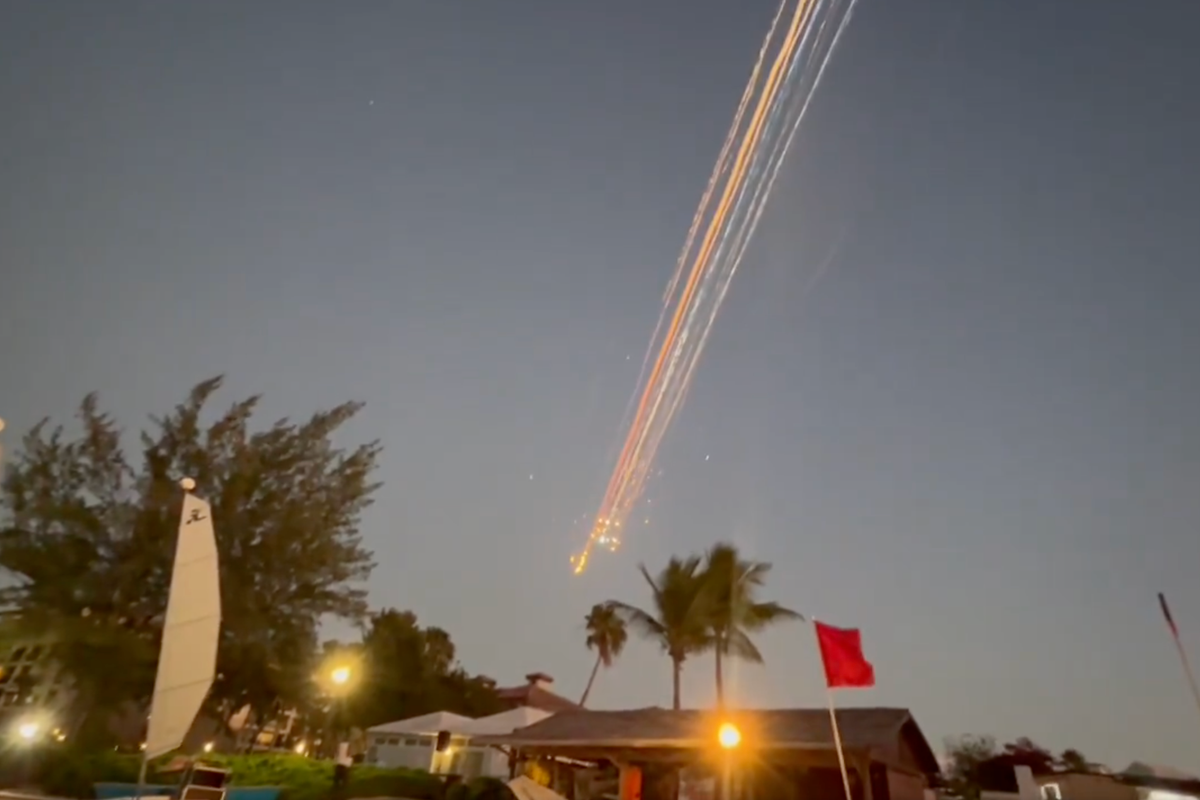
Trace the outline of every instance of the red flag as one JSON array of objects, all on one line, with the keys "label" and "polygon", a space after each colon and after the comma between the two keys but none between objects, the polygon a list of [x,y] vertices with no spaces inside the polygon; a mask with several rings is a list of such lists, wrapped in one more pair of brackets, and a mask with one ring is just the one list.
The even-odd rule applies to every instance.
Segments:
[{"label": "red flag", "polygon": [[1174,621],[1163,593],[1159,593],[1158,596],[1161,608],[1165,619],[1175,639],[1179,640],[1179,631]]},{"label": "red flag", "polygon": [[866,660],[862,648],[861,632],[856,629],[841,629],[814,622],[828,687],[832,688],[867,688],[875,685],[874,669],[872,664]]}]

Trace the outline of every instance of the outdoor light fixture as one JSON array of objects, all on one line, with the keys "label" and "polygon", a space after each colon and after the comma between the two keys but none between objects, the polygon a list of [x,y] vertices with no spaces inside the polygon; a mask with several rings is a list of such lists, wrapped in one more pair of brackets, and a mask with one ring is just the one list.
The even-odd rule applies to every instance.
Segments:
[{"label": "outdoor light fixture", "polygon": [[333,684],[340,686],[344,685],[349,682],[351,675],[351,669],[347,666],[338,666],[331,670],[330,675],[330,679]]},{"label": "outdoor light fixture", "polygon": [[24,741],[29,742],[37,738],[42,729],[36,721],[26,721],[19,724],[17,728],[18,736]]},{"label": "outdoor light fixture", "polygon": [[718,741],[721,747],[727,750],[736,748],[740,745],[742,738],[741,732],[736,725],[730,722],[721,723],[718,733]]},{"label": "outdoor light fixture", "polygon": [[211,753],[214,748],[214,742],[206,742],[203,747],[203,751],[206,753]]}]

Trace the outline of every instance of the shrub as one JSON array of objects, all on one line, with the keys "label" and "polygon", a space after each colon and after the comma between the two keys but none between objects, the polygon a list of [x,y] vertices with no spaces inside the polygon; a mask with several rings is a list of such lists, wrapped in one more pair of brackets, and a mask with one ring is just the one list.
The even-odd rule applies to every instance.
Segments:
[{"label": "shrub", "polygon": [[345,795],[347,799],[381,797],[408,798],[412,800],[441,800],[443,793],[443,782],[437,777],[425,772],[400,769],[384,769],[366,766],[357,766],[352,769]]},{"label": "shrub", "polygon": [[90,798],[94,796],[93,784],[100,782],[136,783],[140,769],[140,757],[108,751],[79,752],[66,748],[52,748],[44,751],[39,759],[34,781],[41,790],[51,796],[74,798]]},{"label": "shrub", "polygon": [[[210,754],[202,757],[202,761],[230,770],[230,786],[281,787],[281,800],[324,800],[330,795],[333,779],[333,763],[289,754],[237,755]],[[106,751],[81,752],[69,749],[47,750],[37,766],[34,781],[47,795],[70,798],[93,798],[95,783],[136,783],[141,762],[138,756]],[[399,797],[414,800],[443,800],[443,784],[439,778],[422,771],[383,768],[360,765],[353,768],[344,798]],[[178,776],[158,774],[158,769],[171,760],[172,755],[152,762],[148,774],[148,784],[172,784]]]},{"label": "shrub", "polygon": [[516,796],[512,789],[503,781],[493,777],[482,777],[471,780],[466,786],[470,800],[516,800]]}]

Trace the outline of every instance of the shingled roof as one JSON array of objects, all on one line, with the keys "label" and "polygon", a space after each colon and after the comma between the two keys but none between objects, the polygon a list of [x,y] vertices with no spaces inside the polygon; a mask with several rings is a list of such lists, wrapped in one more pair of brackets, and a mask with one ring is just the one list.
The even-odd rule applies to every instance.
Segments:
[{"label": "shingled roof", "polygon": [[553,678],[545,673],[537,672],[526,675],[526,685],[496,689],[497,696],[510,707],[529,707],[553,713],[581,709],[579,705],[553,692],[549,688],[553,683]]},{"label": "shingled roof", "polygon": [[[503,737],[489,737],[481,743],[528,748],[696,748],[712,742],[719,720],[713,712],[692,710],[675,711],[657,708],[623,711],[564,711]],[[899,708],[845,708],[836,711],[839,729],[844,747],[863,749],[892,748],[902,736],[927,773],[939,773],[937,758],[908,710]],[[745,735],[760,747],[780,749],[826,748],[834,745],[833,733],[827,708],[739,711],[736,718]]]}]

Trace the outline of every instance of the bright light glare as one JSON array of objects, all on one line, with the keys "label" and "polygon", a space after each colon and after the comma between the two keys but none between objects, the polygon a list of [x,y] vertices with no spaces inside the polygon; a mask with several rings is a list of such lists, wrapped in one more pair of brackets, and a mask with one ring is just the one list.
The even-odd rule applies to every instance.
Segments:
[{"label": "bright light glare", "polygon": [[737,726],[730,722],[726,722],[721,725],[718,732],[718,740],[721,747],[725,749],[732,749],[738,747],[741,742],[741,734]]},{"label": "bright light glare", "polygon": [[26,741],[30,741],[36,738],[40,732],[40,726],[35,722],[24,722],[19,725],[17,731],[21,739]]},{"label": "bright light glare", "polygon": [[206,742],[203,747],[203,751],[206,753],[211,753],[214,748],[214,742]]},{"label": "bright light glare", "polygon": [[336,685],[344,685],[350,680],[351,674],[350,668],[346,666],[341,666],[333,669],[330,674],[330,680]]}]

